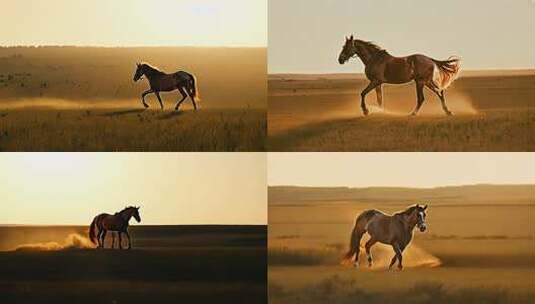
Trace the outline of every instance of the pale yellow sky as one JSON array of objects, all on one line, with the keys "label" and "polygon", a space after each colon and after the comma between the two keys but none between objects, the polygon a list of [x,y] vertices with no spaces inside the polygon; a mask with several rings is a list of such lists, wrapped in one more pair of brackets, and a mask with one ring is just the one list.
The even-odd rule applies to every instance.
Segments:
[{"label": "pale yellow sky", "polygon": [[269,22],[268,31],[269,38],[268,67],[269,73],[362,73],[365,67],[357,58],[341,66],[337,60],[347,35],[353,34],[358,38],[365,40],[372,40],[395,56],[404,56],[416,53],[422,53],[438,59],[444,59],[456,54],[462,58],[462,66],[464,70],[483,69],[534,69],[535,64],[533,32],[535,28],[535,0],[341,0],[269,0]]},{"label": "pale yellow sky", "polygon": [[143,224],[267,224],[266,157],[264,153],[1,153],[0,158],[0,224],[33,224],[38,225],[89,224],[93,217],[102,212],[113,213],[131,204],[141,206],[140,212]]},{"label": "pale yellow sky", "polygon": [[358,187],[390,186],[395,187],[416,187],[420,188],[487,183],[496,184],[535,184],[535,172],[532,167],[535,162],[535,154],[531,153],[270,153],[268,157],[268,184],[272,186],[279,185],[289,185],[323,187],[333,187],[337,186]]},{"label": "pale yellow sky", "polygon": [[17,0],[15,1],[3,1],[0,13],[0,45],[59,45],[124,46],[267,46],[267,0],[93,0],[89,1],[67,0]]}]

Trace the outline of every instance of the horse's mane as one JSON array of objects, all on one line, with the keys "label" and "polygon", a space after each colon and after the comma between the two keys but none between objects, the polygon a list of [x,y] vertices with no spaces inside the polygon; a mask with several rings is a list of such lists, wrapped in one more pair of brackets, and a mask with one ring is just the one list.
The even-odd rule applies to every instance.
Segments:
[{"label": "horse's mane", "polygon": [[417,210],[417,206],[415,205],[416,206],[412,206],[403,211],[395,213],[394,215],[406,215],[412,213],[416,208]]},{"label": "horse's mane", "polygon": [[132,206],[128,206],[126,207],[122,210],[118,212],[116,212],[116,214],[120,214],[130,209],[134,208],[136,208]]},{"label": "horse's mane", "polygon": [[152,71],[156,73],[160,73],[162,74],[165,72],[163,72],[158,68],[154,66],[153,66],[146,62],[142,62],[142,63],[139,64],[143,66],[144,66]]},{"label": "horse's mane", "polygon": [[374,53],[376,53],[380,51],[383,51],[384,49],[376,44],[374,42],[357,39],[355,39],[356,42],[363,45],[366,48],[370,50]]}]

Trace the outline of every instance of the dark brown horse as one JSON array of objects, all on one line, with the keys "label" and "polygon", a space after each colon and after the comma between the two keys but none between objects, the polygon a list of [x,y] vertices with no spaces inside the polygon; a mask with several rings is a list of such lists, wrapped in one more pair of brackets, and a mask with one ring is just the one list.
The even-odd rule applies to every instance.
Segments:
[{"label": "dark brown horse", "polygon": [[[114,231],[118,232],[119,236],[119,248],[122,249],[122,233],[126,234],[128,241],[128,249],[131,249],[131,239],[128,231],[129,221],[133,216],[138,223],[141,221],[139,213],[140,207],[126,207],[122,211],[118,212],[113,215],[105,213],[100,214],[95,217],[92,222],[89,229],[89,239],[100,248],[104,248],[104,243],[107,231],[111,231],[113,239],[111,248],[114,248],[115,238]],[[94,232],[98,229],[97,233]]]},{"label": "dark brown horse", "polygon": [[404,250],[410,243],[413,235],[413,229],[417,226],[422,233],[428,228],[425,222],[427,205],[423,206],[417,205],[390,216],[383,213],[377,210],[368,210],[363,212],[357,217],[355,225],[350,238],[350,247],[344,258],[347,261],[351,261],[355,256],[354,265],[358,267],[358,261],[360,249],[360,241],[363,235],[367,232],[371,238],[365,243],[365,248],[368,259],[368,266],[372,267],[372,257],[370,251],[372,246],[378,242],[392,246],[395,254],[391,261],[389,268],[393,266],[396,260],[398,260],[398,268],[402,270],[402,254]]},{"label": "dark brown horse", "polygon": [[378,104],[382,107],[383,102],[382,97],[382,84],[400,84],[407,83],[414,80],[416,84],[417,100],[417,104],[411,115],[417,114],[425,99],[423,91],[424,86],[436,94],[440,99],[443,111],[448,115],[454,114],[447,108],[445,98],[445,91],[457,77],[460,71],[460,59],[456,57],[451,57],[446,60],[440,61],[421,54],[416,54],[404,57],[395,57],[391,55],[385,50],[371,42],[360,40],[350,36],[346,40],[338,60],[340,64],[343,64],[356,55],[361,59],[365,66],[365,73],[370,82],[366,88],[361,92],[361,106],[364,116],[369,113],[365,101],[365,96],[374,89],[376,90]]},{"label": "dark brown horse", "polygon": [[167,74],[145,63],[142,64],[138,63],[133,80],[136,82],[146,75],[150,86],[150,89],[142,93],[142,103],[146,109],[149,107],[146,103],[144,98],[147,94],[154,93],[158,99],[162,110],[164,108],[160,94],[160,92],[167,92],[175,90],[179,91],[182,97],[176,104],[175,110],[178,110],[182,102],[189,96],[191,98],[195,111],[197,108],[196,99],[200,100],[198,87],[197,86],[195,76],[185,71],[179,71],[172,74]]}]

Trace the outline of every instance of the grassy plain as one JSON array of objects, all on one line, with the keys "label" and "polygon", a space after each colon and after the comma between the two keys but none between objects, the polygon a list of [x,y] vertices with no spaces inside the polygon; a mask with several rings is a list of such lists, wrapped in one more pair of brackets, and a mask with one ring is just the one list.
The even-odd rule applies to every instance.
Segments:
[{"label": "grassy plain", "polygon": [[[0,47],[0,150],[9,151],[264,151],[266,132],[267,85],[265,48],[212,48],[174,47],[110,48],[84,47]],[[136,62],[146,61],[169,73],[181,70],[189,71],[196,76],[201,96],[200,110],[194,113],[189,99],[182,106],[180,112],[174,112],[174,106],[181,95],[177,92],[162,93],[165,109],[161,110],[155,95],[147,95],[146,100],[151,107],[146,111],[141,102],[141,93],[149,88],[146,79],[136,83],[132,80],[136,67]]]},{"label": "grassy plain", "polygon": [[[428,189],[392,188],[368,188],[364,189],[334,188],[269,187],[269,243],[268,250],[270,303],[517,303],[532,303],[535,299],[531,283],[535,278],[535,229],[532,219],[535,215],[535,186],[506,186],[477,185]],[[391,213],[405,208],[416,200],[430,202],[427,220],[429,231],[424,233],[415,232],[415,238],[404,254],[405,269],[401,271],[387,271],[387,265],[393,255],[391,247],[380,245],[373,246],[374,265],[371,269],[366,266],[365,255],[361,253],[359,269],[341,263],[341,258],[348,246],[350,233],[353,227],[355,218],[363,209],[376,208]]]},{"label": "grassy plain", "polygon": [[415,84],[399,85],[385,85],[383,89],[385,109],[381,109],[376,102],[375,92],[370,93],[366,100],[372,114],[364,118],[360,109],[360,92],[368,83],[362,74],[296,75],[290,74],[270,75],[268,81],[268,150],[273,151],[535,151],[535,106],[533,102],[535,94],[535,71],[530,70],[520,71],[468,71],[463,73],[447,92],[448,107],[457,114],[451,118],[443,114],[438,98],[429,91],[425,92],[426,100],[418,117],[408,117],[416,102]]}]

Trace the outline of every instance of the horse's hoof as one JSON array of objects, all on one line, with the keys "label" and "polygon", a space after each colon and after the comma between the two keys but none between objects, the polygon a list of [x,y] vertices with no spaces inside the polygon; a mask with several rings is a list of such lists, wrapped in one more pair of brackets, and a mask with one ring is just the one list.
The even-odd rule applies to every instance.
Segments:
[{"label": "horse's hoof", "polygon": [[403,266],[398,266],[398,271],[402,271],[403,270]]},{"label": "horse's hoof", "polygon": [[453,116],[455,114],[453,112],[449,111],[445,113],[449,116]]},{"label": "horse's hoof", "polygon": [[362,109],[364,110],[362,111],[364,116],[367,116],[369,113],[370,112],[366,109]]},{"label": "horse's hoof", "polygon": [[147,104],[143,104],[145,108],[148,108],[149,106]]}]

